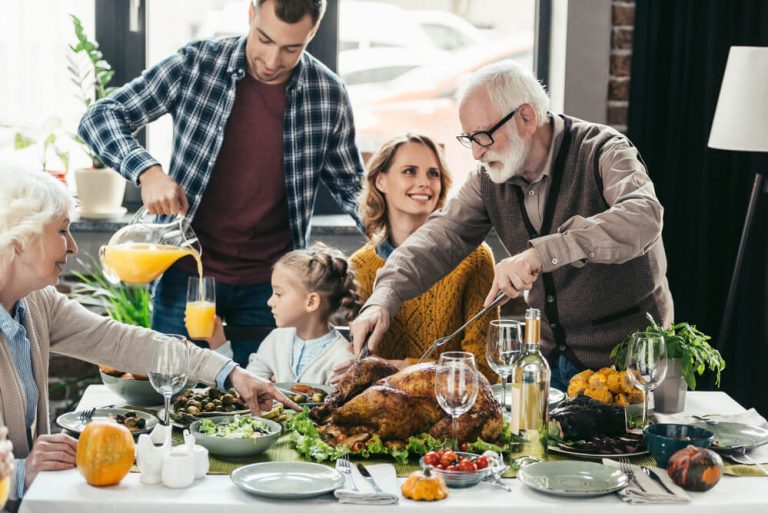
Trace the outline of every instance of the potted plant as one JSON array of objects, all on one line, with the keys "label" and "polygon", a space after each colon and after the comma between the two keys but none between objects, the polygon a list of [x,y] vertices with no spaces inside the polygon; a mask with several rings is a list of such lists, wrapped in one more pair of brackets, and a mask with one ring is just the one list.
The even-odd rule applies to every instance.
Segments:
[{"label": "potted plant", "polygon": [[[696,374],[702,375],[706,369],[715,373],[715,385],[719,387],[721,374],[725,366],[725,362],[719,352],[708,343],[711,337],[698,330],[694,325],[684,322],[665,328],[657,324],[651,315],[647,314],[649,325],[643,330],[646,334],[663,336],[666,344],[668,360],[667,378],[654,390],[654,404],[657,411],[671,413],[682,411],[684,409],[686,389],[696,390]],[[630,334],[612,350],[611,355],[619,368],[625,368]]]},{"label": "potted plant", "polygon": [[[123,213],[122,204],[126,182],[124,178],[116,172],[108,168],[82,139],[75,135],[75,139],[84,149],[91,161],[91,167],[75,170],[75,179],[81,214],[85,216],[102,217]],[[78,97],[87,108],[94,102],[109,95],[116,88],[107,86],[114,74],[114,70],[104,59],[97,42],[89,40],[79,19],[71,14],[77,43],[69,46],[71,53],[68,57],[68,67],[72,81],[78,88]]]}]

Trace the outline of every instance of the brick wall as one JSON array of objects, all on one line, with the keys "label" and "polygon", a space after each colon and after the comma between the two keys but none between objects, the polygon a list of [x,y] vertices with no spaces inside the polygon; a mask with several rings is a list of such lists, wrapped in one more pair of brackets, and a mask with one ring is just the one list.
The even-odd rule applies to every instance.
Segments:
[{"label": "brick wall", "polygon": [[629,91],[635,6],[635,2],[631,0],[612,0],[612,25],[609,82],[607,104],[607,124],[626,134],[627,126]]}]

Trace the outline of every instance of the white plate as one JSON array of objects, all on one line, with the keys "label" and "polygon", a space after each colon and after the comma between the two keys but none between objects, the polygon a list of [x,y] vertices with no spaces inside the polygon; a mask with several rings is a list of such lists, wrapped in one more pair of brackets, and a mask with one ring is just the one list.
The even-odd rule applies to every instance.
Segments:
[{"label": "white plate", "polygon": [[78,213],[81,218],[92,219],[98,219],[102,220],[106,219],[110,219],[124,215],[127,211],[127,207],[122,207],[112,212],[90,212],[79,210],[78,209]]},{"label": "white plate", "polygon": [[320,464],[305,462],[269,462],[247,465],[236,469],[230,476],[235,485],[247,492],[257,495],[281,499],[296,499],[307,498],[331,492],[344,486],[345,482],[344,476],[333,468]]},{"label": "white plate", "polygon": [[648,449],[631,453],[611,454],[584,453],[573,450],[568,450],[555,446],[548,447],[548,451],[554,452],[560,454],[582,458],[599,460],[604,458],[611,459],[615,459],[631,457],[641,455],[649,454]]},{"label": "white plate", "polygon": [[92,421],[111,421],[116,423],[115,419],[117,415],[124,415],[129,412],[135,413],[138,418],[143,418],[146,423],[144,429],[132,433],[132,434],[147,433],[153,429],[158,422],[158,418],[145,412],[120,408],[97,408],[89,421],[84,421],[80,420],[80,411],[69,412],[61,415],[56,419],[56,424],[69,431],[80,434],[87,424]]},{"label": "white plate", "polygon": [[553,495],[575,497],[588,497],[609,494],[624,488],[628,482],[627,475],[617,469],[593,462],[567,461],[553,461],[536,463],[522,467],[518,474],[521,482],[536,490]]},{"label": "white plate", "polygon": [[[548,398],[550,409],[565,399],[566,395],[563,391],[555,388],[549,388],[549,396]],[[501,402],[501,384],[494,384],[492,387],[493,392],[499,402]],[[508,383],[507,388],[506,401],[508,408],[511,404],[511,387]]]}]

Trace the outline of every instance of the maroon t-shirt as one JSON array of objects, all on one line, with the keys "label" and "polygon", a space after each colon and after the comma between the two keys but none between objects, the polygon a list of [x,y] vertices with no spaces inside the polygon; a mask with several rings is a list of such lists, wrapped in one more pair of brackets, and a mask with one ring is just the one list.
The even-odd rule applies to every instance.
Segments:
[{"label": "maroon t-shirt", "polygon": [[[213,171],[192,224],[203,248],[204,273],[226,284],[243,285],[270,282],[272,264],[280,257],[292,249],[283,160],[283,115],[286,105],[285,84],[269,85],[260,82],[247,75],[237,83],[235,102],[225,129],[223,142]],[[188,257],[179,262],[181,267],[190,272],[196,272],[194,261]]]}]

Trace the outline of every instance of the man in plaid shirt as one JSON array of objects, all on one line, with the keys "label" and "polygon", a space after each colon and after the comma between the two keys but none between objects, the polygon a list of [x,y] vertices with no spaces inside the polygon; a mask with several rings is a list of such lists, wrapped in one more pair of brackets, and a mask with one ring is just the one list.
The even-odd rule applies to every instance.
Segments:
[{"label": "man in plaid shirt", "polygon": [[[270,284],[271,266],[283,253],[306,246],[311,215],[320,181],[324,182],[337,202],[359,222],[355,205],[364,168],[355,141],[353,119],[347,93],[339,78],[305,50],[317,31],[327,0],[253,0],[249,7],[249,33],[243,37],[194,41],[87,110],[78,132],[104,162],[141,187],[142,201],[151,213],[162,215],[186,214],[202,245],[205,274],[216,278],[217,313],[233,326],[270,326],[275,324],[266,303],[272,292]],[[197,272],[193,260],[181,259],[164,274],[155,288],[153,328],[168,333],[185,333],[184,316],[187,280]],[[165,114],[171,114],[174,125],[173,153],[168,173],[132,136],[137,130]],[[233,345],[234,359],[243,366],[260,341],[238,341]]]}]

